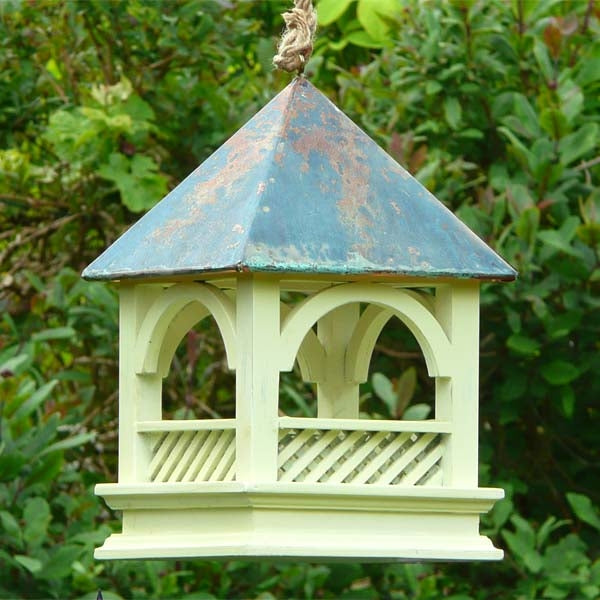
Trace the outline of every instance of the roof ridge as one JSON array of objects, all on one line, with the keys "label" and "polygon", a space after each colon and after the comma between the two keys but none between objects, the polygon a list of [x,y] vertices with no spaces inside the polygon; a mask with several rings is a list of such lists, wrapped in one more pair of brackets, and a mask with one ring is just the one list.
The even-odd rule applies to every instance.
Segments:
[{"label": "roof ridge", "polygon": [[[241,254],[242,258],[247,255],[248,245],[251,238],[251,233],[259,211],[255,211],[247,228],[243,250]],[[302,76],[297,76],[291,81],[292,85],[289,97],[286,103],[286,107],[290,106],[298,92],[298,86],[305,80]],[[288,126],[291,119],[291,111],[286,110],[282,112],[283,119],[279,132],[275,137],[278,141],[282,138]],[[268,183],[270,179],[270,175],[275,168],[273,160],[268,160],[265,166],[265,174],[264,181]],[[279,142],[277,142],[268,154],[270,159],[276,154]],[[285,88],[274,97],[266,106],[277,99],[279,95],[285,92],[289,84]],[[243,270],[241,262],[236,265],[236,269],[239,271]],[[260,204],[260,196],[257,202],[257,208]],[[257,190],[257,195],[261,194],[261,190]]]}]

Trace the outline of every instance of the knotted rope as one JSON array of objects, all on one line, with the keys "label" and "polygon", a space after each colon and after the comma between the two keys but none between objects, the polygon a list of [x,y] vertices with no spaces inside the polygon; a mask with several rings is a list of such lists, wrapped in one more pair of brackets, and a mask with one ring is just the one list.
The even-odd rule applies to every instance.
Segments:
[{"label": "knotted rope", "polygon": [[313,49],[313,40],[317,24],[317,14],[310,0],[294,0],[294,8],[282,14],[286,27],[278,46],[277,53],[273,59],[273,64],[278,68],[290,72],[297,71],[300,75],[303,71]]}]

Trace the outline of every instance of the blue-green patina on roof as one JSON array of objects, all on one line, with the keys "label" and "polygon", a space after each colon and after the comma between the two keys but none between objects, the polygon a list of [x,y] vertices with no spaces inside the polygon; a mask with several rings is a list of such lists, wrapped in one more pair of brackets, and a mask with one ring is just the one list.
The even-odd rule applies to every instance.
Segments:
[{"label": "blue-green patina on roof", "polygon": [[431,278],[458,277],[512,281],[517,273],[308,81],[298,77],[160,202],[83,271],[84,278],[96,280],[177,276],[235,271],[344,275],[377,274]]}]

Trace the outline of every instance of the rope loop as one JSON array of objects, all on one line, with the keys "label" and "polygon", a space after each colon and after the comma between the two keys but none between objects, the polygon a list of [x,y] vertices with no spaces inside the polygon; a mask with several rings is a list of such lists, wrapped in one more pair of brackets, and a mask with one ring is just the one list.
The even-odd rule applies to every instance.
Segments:
[{"label": "rope loop", "polygon": [[294,8],[282,14],[286,26],[277,49],[277,53],[272,60],[275,67],[289,72],[303,73],[305,66],[313,50],[313,41],[317,25],[317,14],[310,0],[294,0]]}]

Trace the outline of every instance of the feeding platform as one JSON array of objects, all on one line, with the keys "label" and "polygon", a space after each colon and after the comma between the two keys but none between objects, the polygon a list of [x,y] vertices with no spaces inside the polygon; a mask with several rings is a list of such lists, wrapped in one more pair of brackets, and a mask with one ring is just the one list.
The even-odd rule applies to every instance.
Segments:
[{"label": "feeding platform", "polygon": [[[112,508],[123,511],[123,534],[113,534],[96,553],[96,558],[205,557],[268,557],[343,560],[499,559],[503,555],[479,530],[479,519],[503,494],[502,490],[478,487],[478,377],[480,281],[511,281],[517,273],[305,79],[297,78],[83,272],[85,279],[116,281],[120,292],[119,483],[97,485],[96,490]],[[195,324],[209,315],[215,319],[225,346],[228,368],[236,374],[236,418],[175,421],[162,419],[161,387],[178,345]],[[435,384],[435,418],[421,421],[359,419],[359,383],[366,381],[375,341],[391,318],[399,318],[416,338]],[[297,364],[304,380],[316,384],[318,412],[313,419],[279,415],[279,375]],[[283,301],[282,293],[292,291],[301,299],[293,305]]]}]

